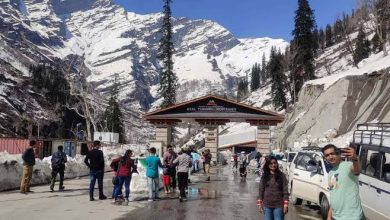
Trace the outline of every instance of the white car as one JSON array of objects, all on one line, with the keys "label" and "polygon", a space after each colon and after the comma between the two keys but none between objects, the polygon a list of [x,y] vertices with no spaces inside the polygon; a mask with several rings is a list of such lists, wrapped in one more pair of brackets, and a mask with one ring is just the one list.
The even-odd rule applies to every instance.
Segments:
[{"label": "white car", "polygon": [[291,201],[294,205],[301,205],[303,200],[320,205],[321,217],[326,220],[329,208],[328,172],[332,168],[324,161],[322,153],[318,151],[299,151],[296,155],[290,165],[289,176],[289,185]]},{"label": "white car", "polygon": [[354,133],[354,143],[357,148],[361,162],[362,168],[361,174],[359,176],[359,186],[360,196],[365,216],[367,219],[374,220],[390,220],[390,211],[389,207],[390,201],[390,123],[371,123],[369,124],[362,124],[357,126],[357,129]]},{"label": "white car", "polygon": [[284,172],[287,176],[289,173],[289,169],[291,161],[292,162],[294,158],[297,153],[297,152],[290,151],[286,151],[284,154],[283,159],[282,157],[281,168],[282,172]]}]

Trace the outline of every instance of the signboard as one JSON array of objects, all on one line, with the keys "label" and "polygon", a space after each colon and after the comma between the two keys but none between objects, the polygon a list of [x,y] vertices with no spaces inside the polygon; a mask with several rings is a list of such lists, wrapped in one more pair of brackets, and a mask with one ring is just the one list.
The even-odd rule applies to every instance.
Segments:
[{"label": "signboard", "polygon": [[227,107],[219,105],[212,99],[210,99],[207,103],[206,105],[200,106],[188,107],[186,108],[186,112],[237,112],[237,108],[235,107]]},{"label": "signboard", "polygon": [[119,143],[119,133],[105,132],[94,132],[94,136],[93,140],[95,141],[96,140],[107,143]]}]

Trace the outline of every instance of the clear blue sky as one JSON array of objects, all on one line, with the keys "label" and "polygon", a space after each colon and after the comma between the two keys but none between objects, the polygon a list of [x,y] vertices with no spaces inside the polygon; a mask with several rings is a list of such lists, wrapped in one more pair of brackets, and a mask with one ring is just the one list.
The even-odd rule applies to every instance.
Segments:
[{"label": "clear blue sky", "polygon": [[[291,32],[294,26],[294,13],[297,8],[298,0],[173,0],[172,9],[174,17],[187,17],[191,19],[207,19],[212,20],[220,24],[229,30],[238,38],[251,37],[263,37],[282,38],[286,40],[292,39]],[[314,12],[318,27],[324,28],[327,24],[333,24],[336,19],[340,17],[343,11],[350,14],[352,9],[356,7],[356,0],[309,0],[309,3]],[[115,0],[113,1],[123,6],[129,11],[141,14],[153,13],[162,11],[163,4],[163,0]]]}]

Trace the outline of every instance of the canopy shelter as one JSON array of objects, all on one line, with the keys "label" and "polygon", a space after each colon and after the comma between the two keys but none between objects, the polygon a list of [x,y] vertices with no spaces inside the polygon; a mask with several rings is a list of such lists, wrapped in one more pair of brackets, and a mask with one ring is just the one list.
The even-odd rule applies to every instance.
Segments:
[{"label": "canopy shelter", "polygon": [[205,147],[209,149],[213,156],[213,160],[215,161],[217,157],[218,135],[218,125],[223,125],[230,122],[245,122],[249,123],[253,126],[257,126],[257,150],[265,154],[270,153],[270,137],[269,126],[273,126],[276,125],[284,120],[284,116],[274,112],[265,110],[213,95],[207,95],[202,97],[174,105],[170,107],[151,112],[144,115],[144,119],[148,121],[156,126],[156,140],[161,141],[163,146],[165,146],[171,142],[170,135],[170,127],[180,122],[198,123],[206,128]]}]

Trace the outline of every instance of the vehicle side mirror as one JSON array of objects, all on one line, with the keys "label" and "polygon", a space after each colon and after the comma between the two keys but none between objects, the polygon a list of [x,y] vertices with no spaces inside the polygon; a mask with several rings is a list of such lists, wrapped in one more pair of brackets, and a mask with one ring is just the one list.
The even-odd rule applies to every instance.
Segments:
[{"label": "vehicle side mirror", "polygon": [[287,159],[286,158],[282,158],[283,163],[284,162],[287,162]]}]

